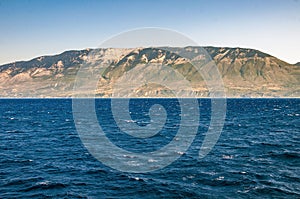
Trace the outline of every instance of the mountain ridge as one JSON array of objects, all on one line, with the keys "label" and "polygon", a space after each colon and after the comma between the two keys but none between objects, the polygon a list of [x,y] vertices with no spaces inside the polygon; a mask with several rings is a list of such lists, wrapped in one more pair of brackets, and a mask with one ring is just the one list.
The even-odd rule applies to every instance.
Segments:
[{"label": "mountain ridge", "polygon": [[[109,48],[97,49],[69,50],[59,54],[51,56],[40,56],[27,61],[22,61],[5,64],[0,66],[0,97],[71,97],[75,80],[76,74],[81,64],[85,62],[89,53],[95,51],[100,53],[98,58],[100,61],[107,62],[113,65],[102,76],[105,83],[98,91],[97,96],[111,97],[111,81],[110,77],[118,77],[125,72],[130,70],[138,65],[149,63],[168,64],[194,79],[200,78],[193,74],[193,70],[188,60],[183,59],[170,53],[157,50],[162,47],[149,47],[147,48],[131,48],[125,49]],[[227,96],[230,97],[299,97],[299,67],[295,64],[290,64],[279,59],[271,55],[255,49],[205,46],[204,47],[194,46],[189,46],[180,48],[172,47],[167,47],[173,51],[180,50],[195,56],[199,50],[204,49],[216,64],[222,76]],[[198,84],[199,90],[203,91],[203,97],[209,97],[209,92],[203,88],[204,84]],[[158,96],[166,97],[161,90]],[[145,95],[146,91],[141,93],[141,97]],[[120,53],[120,57],[115,56]]]},{"label": "mountain ridge", "polygon": [[[37,56],[31,59],[27,60],[14,61],[12,62],[0,64],[0,67],[7,65],[14,64],[19,64],[32,61],[38,59],[42,57],[46,58],[47,57],[51,57],[58,56],[62,55],[66,53],[77,52],[88,51],[86,52],[92,51],[98,49],[102,49],[100,48],[84,48],[86,49],[70,50],[66,50],[59,53]],[[275,57],[275,56],[272,55],[264,52],[263,51],[252,48],[233,47],[212,46],[211,46],[210,45],[208,46],[187,46],[183,48],[192,47],[200,47],[206,49],[211,48],[215,48],[234,49],[245,49],[259,52],[271,57]],[[300,65],[300,62],[298,62],[294,64],[292,64],[286,61],[280,59],[276,57],[277,59],[278,59],[291,65]],[[168,46],[157,46],[159,47],[153,46],[149,46],[151,47],[144,47],[147,48],[165,48]],[[113,48],[102,48],[105,49],[115,49]],[[135,48],[130,48],[133,49],[137,49]],[[177,48],[181,48],[183,47],[179,47]]]}]

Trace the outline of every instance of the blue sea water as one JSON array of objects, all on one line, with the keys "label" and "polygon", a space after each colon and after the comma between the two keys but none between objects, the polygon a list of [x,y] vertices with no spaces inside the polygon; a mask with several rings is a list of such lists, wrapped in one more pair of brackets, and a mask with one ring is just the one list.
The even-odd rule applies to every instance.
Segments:
[{"label": "blue sea water", "polygon": [[[89,153],[81,141],[74,125],[72,110],[72,99],[0,99],[0,113],[0,198],[173,198],[300,198],[300,99],[228,99],[226,118],[222,133],[217,143],[210,153],[203,159],[198,159],[198,153],[205,134],[209,126],[211,110],[209,99],[199,99],[200,107],[200,121],[197,136],[187,152],[169,166],[153,172],[141,174],[120,172],[102,164]],[[160,104],[165,107],[168,115],[164,128],[159,135],[145,141],[132,139],[127,135],[119,131],[111,112],[109,99],[97,99],[95,104],[98,119],[109,139],[118,146],[135,152],[154,151],[166,144],[176,135],[177,128],[168,128],[177,125],[180,119],[179,103],[176,99],[131,99],[130,104],[131,119],[142,126],[150,122],[147,113],[152,104]]]}]

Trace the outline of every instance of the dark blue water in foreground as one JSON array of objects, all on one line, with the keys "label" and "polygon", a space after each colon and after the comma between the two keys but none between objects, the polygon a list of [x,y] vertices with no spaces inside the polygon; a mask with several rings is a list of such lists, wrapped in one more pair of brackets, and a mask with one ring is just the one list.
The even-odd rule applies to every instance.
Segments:
[{"label": "dark blue water in foreground", "polygon": [[[72,101],[67,99],[0,99],[0,198],[43,198],[47,197],[68,198],[196,198],[300,198],[300,99],[228,99],[227,104],[227,114],[224,129],[218,142],[210,153],[203,159],[198,159],[198,152],[209,125],[210,117],[210,100],[206,99],[199,100],[201,104],[200,109],[201,116],[198,134],[187,153],[167,167],[150,173],[142,174],[123,173],[105,166],[90,155],[83,145],[76,131],[72,114]],[[144,114],[152,104],[159,103],[167,107],[168,117],[165,129],[158,137],[147,143],[123,139],[121,143],[115,136],[127,136],[119,133],[110,111],[110,99],[97,100],[96,106],[99,123],[104,122],[104,129],[107,133],[108,137],[119,146],[135,152],[156,150],[169,142],[176,134],[176,128],[167,128],[176,125],[179,119],[178,102],[173,99],[136,99],[131,101],[132,119],[142,125],[147,124],[149,117]]]}]

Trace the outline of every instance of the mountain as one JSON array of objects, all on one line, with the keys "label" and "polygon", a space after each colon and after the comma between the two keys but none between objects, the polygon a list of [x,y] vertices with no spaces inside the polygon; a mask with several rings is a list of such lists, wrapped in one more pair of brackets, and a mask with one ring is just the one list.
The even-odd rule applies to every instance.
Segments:
[{"label": "mountain", "polygon": [[[83,64],[90,64],[89,72],[92,74],[101,72],[96,92],[96,96],[109,97],[112,95],[112,89],[115,82],[125,74],[129,74],[132,69],[141,69],[140,74],[135,77],[125,76],[129,87],[135,81],[142,80],[143,75],[151,75],[160,73],[159,78],[166,79],[171,77],[166,71],[158,71],[148,66],[149,64],[166,65],[174,69],[184,76],[189,82],[196,82],[189,92],[197,92],[204,97],[209,97],[210,95],[202,76],[195,69],[191,63],[200,63],[204,65],[201,61],[211,58],[217,66],[222,77],[227,97],[300,97],[300,68],[298,64],[294,65],[285,62],[277,58],[258,50],[241,48],[209,47],[194,47],[176,48],[164,47],[163,49],[157,48],[142,48],[120,49],[116,48],[98,49],[88,49],[76,51],[67,51],[61,54],[52,56],[42,56],[28,61],[16,62],[0,66],[0,97],[71,97],[74,93],[73,89],[77,72]],[[170,96],[170,92],[162,86],[151,84],[141,86],[138,90],[131,90],[139,96],[144,97],[154,97],[158,96],[163,97]],[[104,71],[100,70],[98,64],[107,66]],[[174,84],[180,89],[180,82],[174,79]],[[185,54],[189,56],[188,58],[179,56],[177,52]],[[199,52],[205,48],[206,52],[199,56]],[[85,81],[88,85],[91,81],[88,76]],[[128,85],[124,84],[124,88]],[[86,92],[83,88],[82,92]]]}]

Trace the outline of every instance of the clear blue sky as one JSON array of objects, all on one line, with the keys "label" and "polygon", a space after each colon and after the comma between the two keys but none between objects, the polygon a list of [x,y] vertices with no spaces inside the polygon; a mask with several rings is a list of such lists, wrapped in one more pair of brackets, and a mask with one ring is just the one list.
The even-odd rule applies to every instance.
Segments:
[{"label": "clear blue sky", "polygon": [[225,46],[234,47],[248,47],[261,50],[288,62],[293,63],[300,61],[300,0],[190,0],[105,0],[92,1],[74,0],[0,0],[0,64],[21,60],[27,60],[42,55],[49,55],[59,53],[69,49],[80,49],[97,47],[103,41],[111,36],[127,30],[143,27],[161,27],[176,30],[188,36],[201,45]]}]

